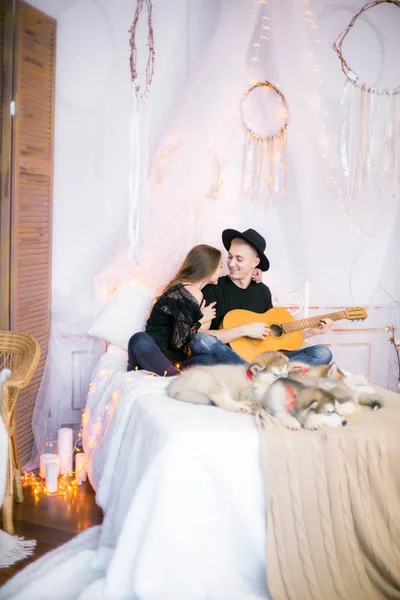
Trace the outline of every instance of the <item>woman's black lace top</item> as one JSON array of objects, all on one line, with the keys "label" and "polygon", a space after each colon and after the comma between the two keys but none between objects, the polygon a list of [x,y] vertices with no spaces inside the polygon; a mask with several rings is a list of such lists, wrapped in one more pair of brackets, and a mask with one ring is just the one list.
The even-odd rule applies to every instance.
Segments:
[{"label": "woman's black lace top", "polygon": [[172,362],[181,362],[190,356],[190,350],[189,345],[193,335],[197,332],[201,325],[199,321],[203,316],[200,310],[199,304],[192,294],[187,290],[183,284],[177,284],[169,289],[160,296],[154,305],[149,318],[146,324],[146,332],[151,336],[168,359]]}]

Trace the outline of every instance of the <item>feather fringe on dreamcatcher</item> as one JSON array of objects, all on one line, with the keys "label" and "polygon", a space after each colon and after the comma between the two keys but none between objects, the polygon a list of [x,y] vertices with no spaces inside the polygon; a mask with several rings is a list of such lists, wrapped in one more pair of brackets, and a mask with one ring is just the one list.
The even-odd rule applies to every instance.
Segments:
[{"label": "feather fringe on dreamcatcher", "polygon": [[379,182],[384,177],[390,176],[393,194],[398,195],[400,186],[400,93],[396,90],[385,92],[368,88],[364,85],[356,86],[350,80],[346,85],[342,100],[342,106],[344,113],[344,119],[341,135],[341,156],[345,174],[348,180],[348,189],[351,200],[356,193],[361,191],[363,183]]},{"label": "feather fringe on dreamcatcher", "polygon": [[[342,98],[342,106],[344,119],[341,134],[341,156],[344,170],[348,183],[348,202],[352,201],[356,193],[361,191],[363,184],[378,183],[390,176],[393,195],[398,196],[400,189],[400,88],[386,89],[373,88],[363,83],[351,69],[345,60],[342,53],[342,45],[345,38],[362,12],[390,0],[371,0],[356,14],[344,32],[339,36],[334,45],[334,49],[338,55],[342,65],[342,69],[347,77],[347,81]],[[396,0],[389,1],[400,7],[400,3]]]},{"label": "feather fringe on dreamcatcher", "polygon": [[[145,208],[148,195],[148,106],[147,101],[154,69],[154,61],[155,55],[152,22],[152,0],[137,0],[137,5],[133,23],[130,31],[131,35],[130,39],[131,53],[130,61],[132,84],[132,101],[131,116],[129,126],[130,158],[129,181],[129,249],[128,253],[130,258],[138,264],[144,240],[145,216]],[[145,3],[148,13],[148,39],[149,55],[146,70],[146,83],[143,93],[138,82],[137,63],[137,51],[135,41],[136,29],[142,9]]]},{"label": "feather fringe on dreamcatcher", "polygon": [[[245,130],[244,161],[243,168],[243,195],[246,201],[256,201],[261,197],[266,197],[269,206],[283,198],[286,184],[286,139],[289,116],[286,99],[280,90],[267,80],[256,84],[245,93],[242,103],[242,119]],[[250,93],[255,89],[260,87],[272,90],[279,96],[283,106],[284,124],[277,132],[270,134],[263,134],[254,132],[244,118],[243,107]]]}]

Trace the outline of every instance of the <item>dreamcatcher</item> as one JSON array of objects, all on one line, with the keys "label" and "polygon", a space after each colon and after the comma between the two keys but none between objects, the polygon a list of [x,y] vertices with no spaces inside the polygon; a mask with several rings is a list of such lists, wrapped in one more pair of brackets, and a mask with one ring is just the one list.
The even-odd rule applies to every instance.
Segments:
[{"label": "dreamcatcher", "polygon": [[274,85],[267,80],[256,84],[246,91],[241,104],[241,112],[245,133],[244,161],[243,170],[243,195],[246,200],[254,201],[263,196],[267,199],[269,206],[284,196],[285,184],[286,138],[289,115],[286,99],[282,92]]},{"label": "dreamcatcher", "polygon": [[[130,32],[130,45],[131,49],[130,62],[132,89],[132,106],[129,131],[130,147],[129,199],[129,257],[138,263],[144,235],[144,211],[147,198],[148,186],[148,124],[147,101],[154,70],[154,61],[155,57],[152,21],[152,0],[137,0],[137,4],[133,22]],[[148,45],[149,53],[145,73],[146,77],[143,91],[138,80],[137,63],[136,31],[140,15],[145,5],[147,10],[148,38]]]},{"label": "dreamcatcher", "polygon": [[341,62],[342,69],[346,76],[347,80],[342,100],[342,105],[344,112],[344,123],[341,134],[341,154],[344,171],[348,182],[348,202],[351,203],[356,193],[360,191],[363,183],[381,182],[383,177],[391,177],[392,195],[398,196],[400,181],[400,88],[380,89],[364,84],[349,66],[343,56],[343,42],[358,18],[369,9],[386,2],[400,7],[400,0],[370,0],[356,13],[343,33],[339,35],[333,46]]}]

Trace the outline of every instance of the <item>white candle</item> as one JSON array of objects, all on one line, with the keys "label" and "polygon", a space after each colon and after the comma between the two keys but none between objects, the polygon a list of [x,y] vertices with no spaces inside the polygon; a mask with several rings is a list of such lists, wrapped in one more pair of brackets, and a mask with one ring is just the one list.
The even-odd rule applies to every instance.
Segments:
[{"label": "white candle", "polygon": [[75,455],[75,477],[78,484],[79,486],[82,482],[86,481],[87,477],[85,467],[85,454],[81,452]]},{"label": "white candle", "polygon": [[52,453],[45,453],[40,456],[40,475],[44,480],[46,476],[46,467],[48,463],[55,462],[58,464],[58,468],[60,471],[60,458],[58,454]]},{"label": "white candle", "polygon": [[73,441],[73,433],[72,429],[64,427],[58,430],[58,453],[60,457],[61,464],[60,467],[60,474],[66,474],[72,471],[72,463]]},{"label": "white candle", "polygon": [[59,457],[57,455],[58,463],[56,460],[52,460],[46,463],[46,488],[48,492],[53,493],[57,491],[58,482],[58,478],[60,465]]},{"label": "white candle", "polygon": [[309,317],[310,297],[310,291],[309,282],[305,282],[304,296],[304,300],[303,311],[304,318],[308,318]]}]

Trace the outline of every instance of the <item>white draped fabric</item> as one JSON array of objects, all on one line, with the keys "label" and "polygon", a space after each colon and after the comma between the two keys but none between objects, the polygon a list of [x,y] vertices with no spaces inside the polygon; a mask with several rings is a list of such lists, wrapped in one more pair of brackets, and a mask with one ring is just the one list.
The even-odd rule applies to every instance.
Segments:
[{"label": "white draped fabric", "polygon": [[195,406],[168,398],[165,392],[169,379],[150,376],[147,372],[126,372],[126,352],[111,347],[100,360],[88,398],[83,439],[89,477],[97,492],[96,500],[105,514],[102,526],[92,528],[21,572],[0,590],[0,600],[51,600],[57,585],[57,600],[204,600],[268,600],[265,563],[266,533],[264,494],[258,456],[259,448],[258,434],[253,417],[224,411],[208,406]]},{"label": "white draped fabric", "polygon": [[[336,0],[269,0],[268,21],[260,0],[154,0],[155,71],[148,105],[149,127],[149,195],[142,220],[146,221],[138,266],[128,259],[128,227],[131,96],[129,64],[129,31],[135,7],[131,0],[68,0],[34,0],[33,4],[58,18],[53,256],[52,334],[46,374],[37,399],[34,418],[36,440],[66,423],[78,422],[85,391],[82,385],[78,405],[71,409],[71,353],[86,352],[82,380],[87,382],[102,345],[85,336],[112,287],[134,275],[154,287],[168,280],[189,248],[200,241],[220,246],[222,229],[255,227],[266,237],[271,269],[264,279],[272,287],[289,292],[301,290],[304,281],[310,281],[311,303],[323,306],[358,304],[388,305],[389,298],[382,288],[399,299],[397,203],[384,185],[359,193],[352,204],[353,222],[346,218],[346,180],[342,162],[340,138],[346,116],[341,105],[346,79],[331,45],[363,2],[356,0],[351,6]],[[243,152],[245,137],[240,115],[240,101],[257,76],[279,85],[287,100],[290,113],[287,137],[286,194],[270,208],[267,201],[244,202],[242,196]],[[364,16],[345,40],[344,51],[353,69],[365,81],[380,87],[394,87],[400,83],[398,70],[400,9],[385,3]],[[143,52],[147,31],[136,42]],[[255,46],[262,30],[265,34],[260,47]]]}]

